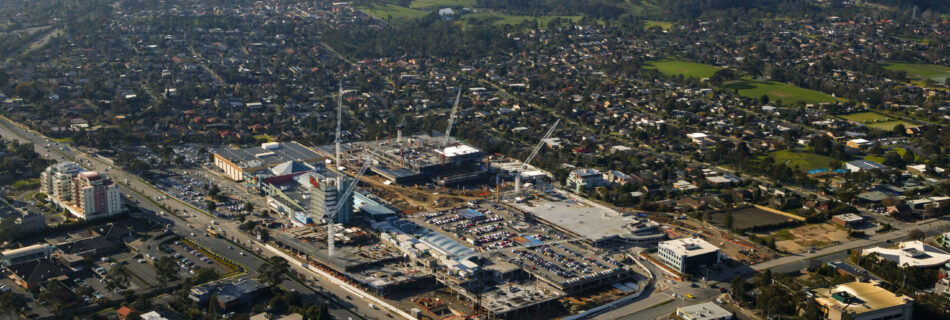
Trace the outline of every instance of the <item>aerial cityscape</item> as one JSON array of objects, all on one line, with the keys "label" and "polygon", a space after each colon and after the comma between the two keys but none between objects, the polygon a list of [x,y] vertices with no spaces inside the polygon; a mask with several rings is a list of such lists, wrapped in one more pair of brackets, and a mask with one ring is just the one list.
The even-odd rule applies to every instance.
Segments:
[{"label": "aerial cityscape", "polygon": [[66,0],[0,1],[0,290],[0,319],[216,319],[285,320],[376,319],[875,320],[950,319],[950,8],[948,0]]}]

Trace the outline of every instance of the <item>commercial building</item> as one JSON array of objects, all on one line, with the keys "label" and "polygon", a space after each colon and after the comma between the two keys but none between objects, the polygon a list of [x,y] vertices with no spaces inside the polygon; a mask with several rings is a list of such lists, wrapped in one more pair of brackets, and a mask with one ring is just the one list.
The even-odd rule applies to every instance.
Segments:
[{"label": "commercial building", "polygon": [[49,257],[53,251],[53,247],[47,244],[38,244],[34,245],[13,249],[3,251],[0,255],[2,255],[2,261],[4,266],[9,266],[32,260],[36,260]]},{"label": "commercial building", "polygon": [[877,254],[880,258],[895,262],[900,266],[905,267],[916,267],[921,268],[938,267],[950,261],[950,254],[918,240],[915,241],[901,242],[894,248],[888,248],[876,247],[863,250],[861,255]]},{"label": "commercial building", "polygon": [[257,297],[266,291],[267,285],[248,279],[240,278],[238,279],[226,279],[199,286],[192,288],[189,294],[190,299],[202,305],[208,302],[214,296],[219,306],[224,309],[230,309],[240,305],[248,305]]},{"label": "commercial building", "polygon": [[856,214],[850,213],[845,213],[847,214],[836,215],[832,217],[832,222],[843,227],[852,227],[861,225],[865,223],[865,219],[861,216]]},{"label": "commercial building", "polygon": [[38,259],[11,265],[6,268],[9,273],[10,277],[16,284],[29,291],[35,291],[39,289],[42,283],[46,282],[47,280],[71,274],[73,271],[52,260],[46,259]]},{"label": "commercial building", "polygon": [[66,207],[67,204],[73,201],[73,180],[79,173],[85,170],[74,162],[63,162],[48,166],[41,175],[41,192],[45,193],[51,201],[61,207]]},{"label": "commercial building", "polygon": [[566,182],[566,187],[576,191],[603,186],[607,185],[607,180],[605,180],[602,173],[595,169],[577,169],[570,172]]},{"label": "commercial building", "polygon": [[275,142],[265,143],[258,147],[240,149],[220,148],[214,150],[214,165],[222,170],[231,180],[242,181],[252,177],[248,174],[294,160],[301,162],[312,163],[320,161],[324,158],[312,150],[294,141],[284,143]]},{"label": "commercial building", "polygon": [[684,274],[699,272],[703,266],[712,266],[720,261],[720,249],[717,247],[701,239],[695,238],[683,238],[660,242],[658,246],[658,253],[660,260],[668,266],[677,271]]},{"label": "commercial building", "polygon": [[889,168],[882,164],[872,161],[866,160],[853,160],[855,161],[850,161],[846,163],[846,169],[851,172],[855,172],[880,169],[884,169]]},{"label": "commercial building", "polygon": [[688,306],[677,308],[676,312],[676,316],[684,320],[728,320],[733,318],[733,314],[712,302],[704,303]]},{"label": "commercial building", "polygon": [[841,284],[831,288],[823,288],[814,290],[814,298],[825,314],[825,319],[834,320],[841,320],[846,312],[852,320],[875,320],[880,319],[911,320],[913,315],[913,299],[906,296],[899,296],[881,287],[879,282],[873,281],[866,282],[856,281],[848,283]]},{"label": "commercial building", "polygon": [[120,193],[118,187],[111,179],[106,179],[97,172],[88,171],[78,174],[73,180],[73,197],[74,201],[67,208],[73,215],[83,219],[92,219],[106,217],[121,213],[122,210]]}]

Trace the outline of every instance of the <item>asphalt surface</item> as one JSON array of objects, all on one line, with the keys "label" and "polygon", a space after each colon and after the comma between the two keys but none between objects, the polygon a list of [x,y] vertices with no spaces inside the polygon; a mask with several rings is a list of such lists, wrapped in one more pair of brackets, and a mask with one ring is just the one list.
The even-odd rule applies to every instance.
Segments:
[{"label": "asphalt surface", "polygon": [[[180,201],[151,185],[138,176],[110,165],[100,159],[81,152],[68,145],[53,141],[31,130],[26,129],[0,116],[0,135],[6,139],[29,143],[33,143],[37,153],[56,162],[73,161],[90,170],[102,172],[118,184],[122,193],[130,200],[134,201],[144,213],[142,217],[170,226],[175,233],[195,241],[217,253],[247,267],[248,276],[255,277],[257,268],[264,263],[263,259],[234,244],[239,243],[255,252],[262,248],[260,242],[239,230],[237,222],[223,220],[211,216],[205,211]],[[391,318],[385,311],[370,309],[366,300],[347,300],[340,298],[349,295],[345,290],[321,278],[308,277],[307,286],[294,281],[288,280],[281,284],[284,289],[296,291],[306,297],[313,297],[318,294],[331,300],[331,313],[335,318],[342,319],[363,317],[369,319],[387,319]],[[215,228],[225,228],[227,238],[234,241],[203,236],[205,228],[210,225],[213,219],[217,222]],[[181,213],[188,213],[189,217],[179,217],[169,214],[159,215],[160,212],[173,212],[177,209]],[[304,274],[296,263],[289,261],[293,269]],[[264,249],[261,255],[265,258],[270,254]],[[154,200],[161,196],[163,200]]]}]

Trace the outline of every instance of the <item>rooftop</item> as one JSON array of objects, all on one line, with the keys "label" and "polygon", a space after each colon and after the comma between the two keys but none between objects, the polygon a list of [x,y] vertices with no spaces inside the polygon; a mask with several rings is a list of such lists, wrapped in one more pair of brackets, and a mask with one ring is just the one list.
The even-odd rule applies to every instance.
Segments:
[{"label": "rooftop", "polygon": [[312,162],[322,157],[319,154],[295,141],[290,142],[265,144],[261,146],[241,149],[221,148],[214,149],[214,153],[243,168],[268,167],[294,160],[305,162]]},{"label": "rooftop", "polygon": [[590,241],[597,242],[618,238],[641,240],[645,238],[662,237],[663,233],[647,234],[648,229],[657,227],[656,223],[651,221],[643,221],[623,216],[618,212],[602,206],[592,204],[582,199],[575,198],[565,194],[570,199],[558,201],[546,200],[541,198],[523,203],[512,204],[519,209],[528,212],[541,219],[562,229],[582,237]]},{"label": "rooftop", "polygon": [[899,296],[880,287],[878,282],[862,282],[856,281],[848,283],[841,284],[831,288],[821,288],[815,290],[817,302],[830,308],[845,310],[852,313],[859,314],[903,305],[908,303],[912,303],[914,299],[904,296]]},{"label": "rooftop", "polygon": [[699,304],[693,305],[678,308],[676,313],[689,315],[690,319],[712,319],[727,318],[732,316],[732,313],[719,306],[712,302],[707,302]]},{"label": "rooftop", "polygon": [[702,239],[694,238],[679,238],[681,239],[676,239],[664,241],[659,244],[661,246],[669,249],[678,255],[687,256],[693,256],[716,252],[719,248]]},{"label": "rooftop", "polygon": [[950,254],[920,241],[911,241],[907,242],[902,242],[898,244],[897,248],[886,248],[878,247],[866,249],[862,251],[862,255],[866,255],[874,253],[878,254],[882,258],[891,261],[897,262],[899,266],[922,267],[933,267],[938,266],[950,261]]}]

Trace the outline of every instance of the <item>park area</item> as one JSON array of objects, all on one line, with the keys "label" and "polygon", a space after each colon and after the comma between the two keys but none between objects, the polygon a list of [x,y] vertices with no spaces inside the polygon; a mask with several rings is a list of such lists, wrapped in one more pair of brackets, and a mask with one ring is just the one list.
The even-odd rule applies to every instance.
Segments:
[{"label": "park area", "polygon": [[681,75],[685,77],[700,78],[708,78],[721,68],[710,65],[698,63],[675,59],[666,59],[662,60],[649,62],[644,65],[644,69],[654,69],[666,75],[674,76],[677,75]]},{"label": "park area", "polygon": [[830,169],[836,169],[832,167],[833,158],[813,153],[805,152],[797,152],[790,150],[782,150],[768,154],[774,159],[776,164],[780,163],[792,168],[796,168],[802,171],[808,171],[825,168]]},{"label": "park area", "polygon": [[733,221],[733,228],[737,230],[765,227],[788,222],[791,218],[765,210],[754,207],[747,207],[729,210],[725,210],[711,213],[710,218],[711,222],[721,228],[728,229],[727,220],[728,213],[731,212]]},{"label": "park area", "polygon": [[740,95],[751,98],[759,98],[764,95],[768,96],[770,101],[777,101],[781,100],[784,103],[789,103],[802,102],[808,104],[830,103],[836,100],[836,98],[823,92],[798,87],[787,83],[768,81],[744,80],[729,82],[724,86],[726,89],[738,91]]},{"label": "park area", "polygon": [[894,118],[875,112],[861,112],[857,113],[853,113],[838,116],[854,123],[865,125],[870,128],[885,131],[890,131],[899,124],[903,125],[905,127],[913,127],[917,126],[916,124]]},{"label": "park area", "polygon": [[769,234],[775,241],[776,248],[782,251],[790,253],[803,253],[809,251],[812,246],[820,248],[844,242],[848,240],[848,233],[845,229],[829,223],[823,223],[821,224],[811,224],[789,229],[785,229],[773,232]]},{"label": "park area", "polygon": [[950,67],[946,66],[929,64],[915,63],[890,63],[885,65],[885,69],[895,71],[905,71],[908,79],[917,80],[933,80],[939,82],[944,82],[950,75]]}]

